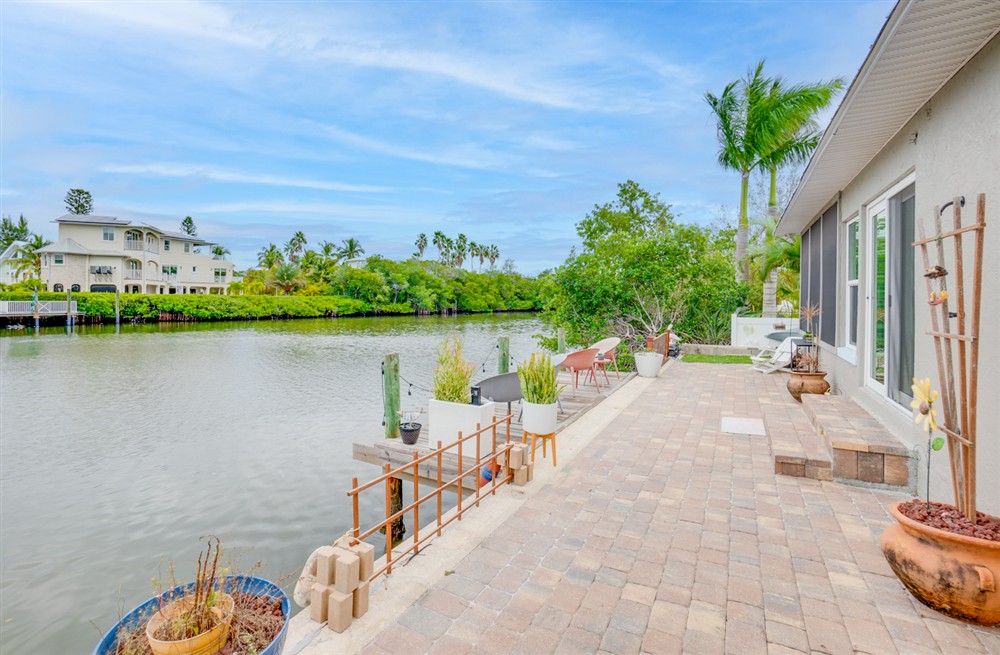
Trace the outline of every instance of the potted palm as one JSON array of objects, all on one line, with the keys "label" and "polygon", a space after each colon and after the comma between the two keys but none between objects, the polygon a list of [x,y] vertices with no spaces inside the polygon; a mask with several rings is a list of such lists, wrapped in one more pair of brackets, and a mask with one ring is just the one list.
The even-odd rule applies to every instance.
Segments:
[{"label": "potted palm", "polygon": [[[434,396],[428,403],[429,438],[432,447],[439,441],[445,446],[457,441],[459,433],[466,436],[493,423],[495,419],[495,403],[489,402],[478,405],[472,405],[471,379],[476,366],[464,358],[464,346],[460,336],[444,339],[439,348],[438,360],[431,391]],[[481,453],[491,452],[490,434],[482,434],[480,438]]]},{"label": "potted palm", "polygon": [[803,334],[803,344],[796,347],[796,351],[793,356],[789,380],[786,387],[795,400],[801,402],[802,393],[817,394],[825,394],[830,388],[829,382],[825,380],[826,372],[820,370],[820,360],[821,348],[819,336],[820,325],[817,320],[820,315],[819,306],[814,305],[801,308],[800,315],[809,327]]},{"label": "potted palm", "polygon": [[536,434],[550,434],[556,431],[558,407],[558,397],[564,387],[557,384],[556,372],[548,353],[533,353],[527,362],[520,364],[517,368],[517,374],[520,382],[523,398],[523,412],[522,423],[524,431]]}]

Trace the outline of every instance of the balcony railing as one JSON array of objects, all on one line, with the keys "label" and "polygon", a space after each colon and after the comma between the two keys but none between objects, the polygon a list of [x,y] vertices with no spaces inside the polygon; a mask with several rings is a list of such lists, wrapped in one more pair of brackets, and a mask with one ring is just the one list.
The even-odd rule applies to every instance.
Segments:
[{"label": "balcony railing", "polygon": [[142,240],[134,239],[125,239],[125,250],[141,251],[145,249],[145,245]]},{"label": "balcony railing", "polygon": [[143,271],[140,269],[136,270],[126,269],[124,273],[124,280],[143,280]]},{"label": "balcony railing", "polygon": [[214,284],[226,284],[227,280],[226,276],[215,276],[213,280]]},{"label": "balcony railing", "polygon": [[149,243],[147,242],[146,246],[146,250],[149,252],[155,253],[159,253],[159,244],[157,243]]},{"label": "balcony railing", "polygon": [[176,282],[178,278],[176,274],[171,274],[165,273],[161,275],[161,281],[168,282]]}]

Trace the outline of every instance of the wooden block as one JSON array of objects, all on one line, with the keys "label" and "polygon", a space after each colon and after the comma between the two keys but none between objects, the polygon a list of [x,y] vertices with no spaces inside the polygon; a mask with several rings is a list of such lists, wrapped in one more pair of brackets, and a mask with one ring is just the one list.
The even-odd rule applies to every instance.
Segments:
[{"label": "wooden block", "polygon": [[342,593],[334,589],[329,593],[327,622],[329,627],[336,632],[341,633],[345,631],[351,624],[352,620],[353,602],[353,593]]},{"label": "wooden block", "polygon": [[838,449],[833,449],[833,462],[834,474],[839,477],[850,479],[858,479],[858,452],[853,450]]},{"label": "wooden block", "polygon": [[374,571],[375,549],[373,545],[363,542],[359,542],[350,548],[351,552],[358,556],[360,561],[359,578],[360,582],[367,582],[371,577]]},{"label": "wooden block", "polygon": [[318,583],[314,583],[311,590],[310,599],[310,616],[312,620],[321,623],[325,622],[328,614],[328,603],[331,587]]},{"label": "wooden block", "polygon": [[509,468],[514,471],[521,467],[523,463],[523,456],[524,450],[520,445],[516,445],[510,450],[509,457]]},{"label": "wooden block", "polygon": [[858,453],[858,479],[862,481],[880,483],[884,482],[884,462],[883,455],[879,453],[859,452]]},{"label": "wooden block", "polygon": [[533,481],[534,466],[534,462],[530,462],[526,465],[527,471],[527,482]]},{"label": "wooden block", "polygon": [[335,569],[336,567],[334,586],[337,591],[348,596],[358,586],[360,570],[360,560],[358,556],[351,552],[340,548],[334,547],[336,558]]},{"label": "wooden block", "polygon": [[369,582],[366,580],[359,583],[359,587],[353,591],[353,618],[361,618],[368,610],[369,602]]},{"label": "wooden block", "polygon": [[909,476],[908,461],[908,457],[886,454],[884,456],[884,483],[899,486],[907,486]]},{"label": "wooden block", "polygon": [[335,548],[331,546],[325,546],[318,549],[316,561],[317,562],[316,581],[322,585],[331,585],[334,583],[336,554],[335,556]]},{"label": "wooden block", "polygon": [[518,486],[524,486],[527,482],[528,471],[527,466],[522,465],[522,466],[514,470],[514,484]]}]

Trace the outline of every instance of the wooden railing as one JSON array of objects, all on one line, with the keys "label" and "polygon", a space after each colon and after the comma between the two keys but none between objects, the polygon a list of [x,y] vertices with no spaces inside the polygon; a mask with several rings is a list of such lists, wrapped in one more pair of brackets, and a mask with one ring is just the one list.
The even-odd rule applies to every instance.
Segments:
[{"label": "wooden railing", "polygon": [[[11,315],[23,315],[28,316],[33,315],[35,308],[35,303],[30,300],[26,301],[0,301],[0,314]],[[37,301],[37,307],[39,315],[60,314],[66,314],[67,310],[67,301]],[[77,313],[77,302],[73,300],[70,306],[70,313]]]},{"label": "wooden railing", "polygon": [[[381,530],[385,532],[385,563],[371,574],[370,581],[385,573],[391,573],[394,560],[411,553],[416,554],[428,539],[441,535],[442,529],[462,516],[470,507],[477,507],[484,498],[495,494],[498,487],[511,482],[513,478],[508,466],[508,453],[513,445],[510,439],[510,426],[512,415],[508,415],[464,437],[460,431],[456,441],[444,447],[438,440],[437,448],[421,456],[418,452],[413,452],[413,461],[391,470],[389,463],[385,464],[382,475],[360,486],[356,477],[352,479],[352,489],[347,492],[353,503],[353,525],[352,534],[355,539],[363,540]],[[383,484],[385,500],[385,518],[362,533],[360,525],[359,494]],[[407,540],[409,544],[393,551],[393,526],[408,514],[413,514],[413,537]],[[401,499],[402,479],[405,475],[412,476],[413,502],[397,511],[392,511],[394,494]],[[424,536],[420,537],[420,508],[422,504],[436,499],[436,523],[430,525]],[[453,514],[446,520],[442,515],[442,492],[453,488],[457,495],[457,505]],[[421,465],[426,471],[432,473],[433,489],[421,497]],[[491,464],[492,478],[484,487],[479,484],[480,469],[487,464]],[[465,502],[464,485],[468,476],[473,476],[474,497]],[[447,481],[443,479],[447,452],[449,456],[448,465],[455,465],[456,475]],[[463,444],[471,439],[475,440],[475,458],[463,454]],[[489,434],[493,447],[486,453],[481,452],[480,436]],[[502,445],[497,446],[498,428],[505,425],[505,438]],[[500,465],[504,473],[502,480],[492,463]],[[469,469],[465,467],[469,461],[474,463]]]}]

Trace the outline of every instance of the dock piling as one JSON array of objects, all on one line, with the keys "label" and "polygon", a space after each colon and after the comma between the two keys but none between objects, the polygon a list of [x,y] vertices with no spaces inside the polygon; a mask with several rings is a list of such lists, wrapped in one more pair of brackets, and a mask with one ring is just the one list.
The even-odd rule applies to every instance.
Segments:
[{"label": "dock piling", "polygon": [[499,353],[498,356],[498,374],[504,374],[509,372],[510,354],[509,336],[501,336],[498,340]]},{"label": "dock piling", "polygon": [[566,352],[566,333],[565,328],[559,327],[561,328],[557,328],[557,353],[562,353]]},{"label": "dock piling", "polygon": [[398,353],[387,353],[384,358],[383,365],[383,388],[384,410],[385,437],[391,439],[399,438],[400,434],[399,430],[400,420],[399,412],[400,408],[400,380],[399,357]]}]

